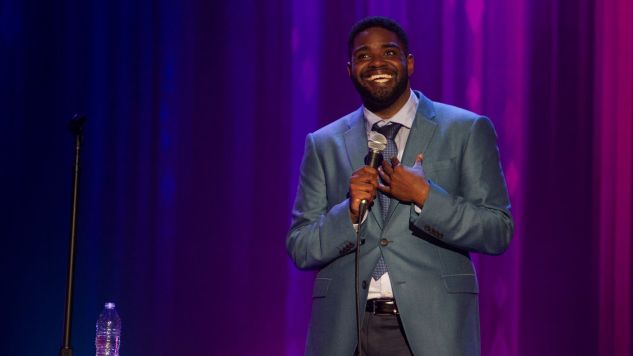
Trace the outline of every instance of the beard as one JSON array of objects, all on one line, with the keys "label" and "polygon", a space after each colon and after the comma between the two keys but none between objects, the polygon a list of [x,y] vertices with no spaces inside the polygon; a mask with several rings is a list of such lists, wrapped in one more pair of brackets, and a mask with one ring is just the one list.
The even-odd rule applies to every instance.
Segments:
[{"label": "beard", "polygon": [[396,81],[393,87],[373,87],[364,83],[355,76],[352,77],[352,81],[357,91],[361,97],[363,103],[366,108],[373,112],[380,111],[394,104],[401,95],[406,91],[408,83],[408,75],[405,68],[403,75],[395,74]]}]

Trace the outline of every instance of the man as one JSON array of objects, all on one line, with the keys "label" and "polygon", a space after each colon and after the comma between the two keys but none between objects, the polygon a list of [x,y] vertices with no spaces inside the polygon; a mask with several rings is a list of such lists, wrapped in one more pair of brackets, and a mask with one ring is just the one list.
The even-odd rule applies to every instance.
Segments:
[{"label": "man", "polygon": [[[299,269],[319,269],[313,289],[312,316],[306,348],[306,355],[353,355],[357,348],[354,302],[354,255],[356,230],[360,225],[362,239],[360,260],[361,300],[363,315],[360,346],[364,355],[479,355],[478,283],[469,253],[501,254],[507,248],[513,231],[508,195],[499,159],[494,128],[488,119],[468,111],[429,100],[419,92],[410,90],[409,77],[414,71],[414,57],[409,53],[407,36],[398,24],[388,18],[372,17],[360,21],[351,30],[348,43],[349,55],[348,72],[363,102],[361,108],[307,136],[292,224],[286,242],[289,254]],[[385,158],[378,170],[364,165],[370,130],[382,131],[388,139]],[[362,200],[369,201],[370,211],[361,218],[358,208]]]}]

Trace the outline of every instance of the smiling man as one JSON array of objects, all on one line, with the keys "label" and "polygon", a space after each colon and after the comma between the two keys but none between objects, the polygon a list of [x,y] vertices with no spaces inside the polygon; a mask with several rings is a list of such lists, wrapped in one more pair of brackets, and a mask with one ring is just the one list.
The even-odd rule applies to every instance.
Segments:
[{"label": "smiling man", "polygon": [[[363,355],[433,355],[479,355],[478,283],[470,256],[472,252],[497,255],[505,251],[512,237],[513,225],[507,191],[500,163],[494,128],[487,118],[456,107],[432,101],[410,87],[409,77],[414,72],[414,57],[409,52],[407,35],[397,23],[385,17],[371,17],[362,20],[351,29],[348,42],[349,55],[348,72],[363,104],[359,109],[307,136],[292,224],[286,242],[288,253],[298,268],[319,271],[314,284],[312,299],[312,315],[305,355],[355,355],[359,346]],[[356,337],[354,298],[354,252],[358,228],[362,237],[360,264],[361,292],[360,308],[364,311],[360,341]],[[385,159],[378,169],[365,166],[364,161],[370,131],[378,131],[386,137]],[[361,218],[359,208],[362,199],[369,203],[369,211]]]}]

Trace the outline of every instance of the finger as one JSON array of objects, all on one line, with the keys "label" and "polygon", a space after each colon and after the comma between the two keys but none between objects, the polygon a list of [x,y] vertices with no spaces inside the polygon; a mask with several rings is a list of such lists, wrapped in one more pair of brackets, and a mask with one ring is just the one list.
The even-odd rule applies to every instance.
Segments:
[{"label": "finger", "polygon": [[358,210],[360,203],[364,200],[370,203],[374,200],[375,193],[361,192],[357,192],[354,196],[350,197],[351,207],[352,210]]},{"label": "finger", "polygon": [[[390,185],[391,181],[391,177],[385,173],[381,168],[379,171],[379,174],[382,180],[386,185]],[[380,184],[379,185],[380,187]]]},{"label": "finger", "polygon": [[377,192],[378,184],[376,186],[366,185],[354,185],[350,187],[350,197],[354,199],[362,199],[373,200]]},{"label": "finger", "polygon": [[400,162],[396,156],[395,156],[391,158],[391,164],[393,167],[393,169],[396,169],[400,163]]},{"label": "finger", "polygon": [[358,196],[358,198],[354,198],[359,200],[359,206],[361,201],[366,201],[368,205],[372,203],[375,197],[375,193],[366,193]]},{"label": "finger", "polygon": [[369,194],[373,193],[376,189],[378,185],[378,184],[377,180],[376,182],[368,183],[360,182],[362,183],[352,183],[350,186],[350,195],[357,198],[357,194],[362,193],[369,193]]},{"label": "finger", "polygon": [[368,175],[353,175],[350,179],[350,183],[361,183],[372,184],[378,180],[378,175],[376,170],[376,174]]},{"label": "finger", "polygon": [[392,173],[393,175],[393,169],[391,165],[387,160],[383,160],[381,169],[382,167],[383,173],[384,173],[390,176]]},{"label": "finger", "polygon": [[358,198],[350,198],[350,208],[352,211],[352,212],[356,213],[358,212],[360,203],[362,199]]},{"label": "finger", "polygon": [[378,190],[379,190],[383,193],[388,194],[390,194],[391,190],[391,187],[386,185],[380,184],[379,183]]},{"label": "finger", "polygon": [[361,180],[365,179],[368,180],[373,178],[377,179],[378,175],[376,169],[372,167],[362,167],[356,171],[351,175],[350,179],[356,179]]},{"label": "finger", "polygon": [[369,166],[364,166],[358,171],[360,172],[364,175],[377,175],[377,171],[376,168]]}]

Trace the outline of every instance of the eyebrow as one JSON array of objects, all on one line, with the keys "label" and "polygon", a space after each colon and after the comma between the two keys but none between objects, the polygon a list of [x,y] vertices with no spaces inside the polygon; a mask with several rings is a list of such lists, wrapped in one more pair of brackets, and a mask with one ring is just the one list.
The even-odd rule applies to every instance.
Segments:
[{"label": "eyebrow", "polygon": [[[402,50],[400,46],[397,44],[393,42],[389,42],[382,45],[381,48],[385,49],[386,48],[396,48],[400,50]],[[363,50],[369,49],[367,45],[364,45],[357,48],[352,51],[352,54],[354,54]]]},{"label": "eyebrow", "polygon": [[398,44],[391,42],[385,44],[381,47],[386,48],[396,48],[400,49],[400,46]]}]

